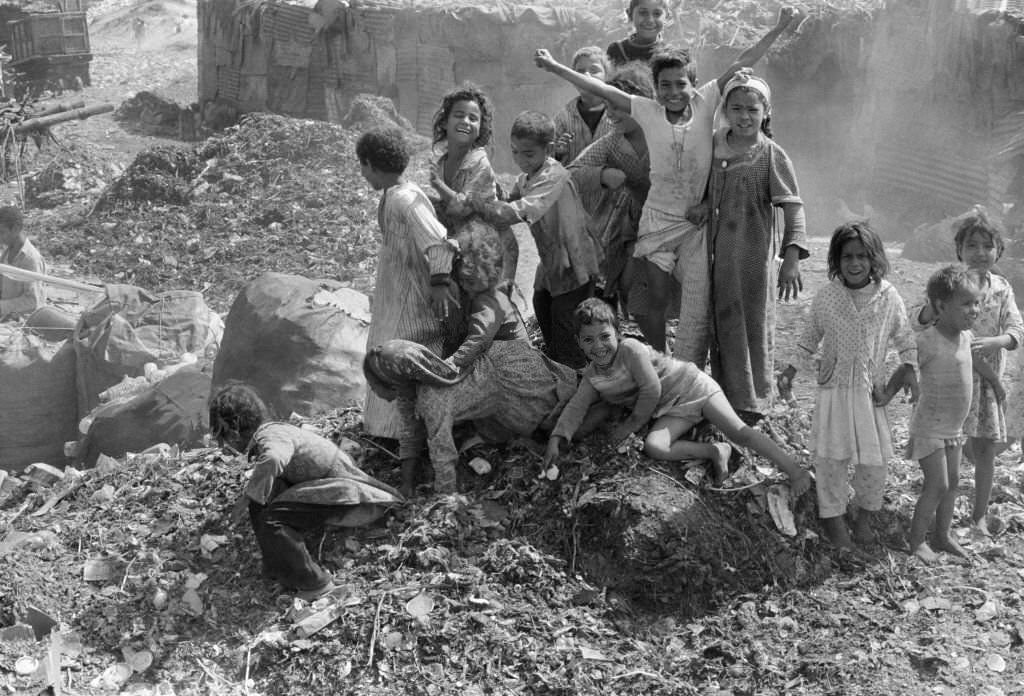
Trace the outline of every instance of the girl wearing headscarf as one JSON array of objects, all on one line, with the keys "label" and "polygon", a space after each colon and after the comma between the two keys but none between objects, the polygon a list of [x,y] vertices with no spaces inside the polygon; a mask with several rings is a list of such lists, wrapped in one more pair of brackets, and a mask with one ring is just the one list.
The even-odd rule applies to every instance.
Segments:
[{"label": "girl wearing headscarf", "polygon": [[[709,224],[713,337],[711,352],[711,372],[735,410],[762,414],[771,396],[774,368],[775,299],[795,299],[802,287],[798,260],[808,257],[804,211],[791,161],[782,148],[773,141],[770,127],[771,91],[765,80],[746,73],[738,73],[723,88],[719,126],[714,136],[713,159],[705,210]],[[776,211],[779,207],[783,211],[780,231]]]}]

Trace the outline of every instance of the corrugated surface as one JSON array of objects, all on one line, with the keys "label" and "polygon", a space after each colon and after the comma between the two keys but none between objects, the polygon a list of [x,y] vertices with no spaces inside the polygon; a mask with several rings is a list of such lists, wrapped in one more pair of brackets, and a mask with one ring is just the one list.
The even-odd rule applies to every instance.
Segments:
[{"label": "corrugated surface", "polygon": [[958,0],[957,5],[957,10],[981,13],[988,11],[994,11],[1005,12],[1020,16],[1024,16],[1024,0]]}]

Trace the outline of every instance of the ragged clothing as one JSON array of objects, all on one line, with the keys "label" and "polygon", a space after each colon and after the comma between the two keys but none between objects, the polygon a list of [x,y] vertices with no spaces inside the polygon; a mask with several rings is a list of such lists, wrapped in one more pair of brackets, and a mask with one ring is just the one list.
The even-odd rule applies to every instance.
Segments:
[{"label": "ragged clothing", "polygon": [[[46,304],[45,289],[43,283],[36,281],[23,281],[0,275],[0,321],[17,319],[28,315]],[[30,240],[26,239],[19,249],[6,248],[0,258],[0,264],[10,265],[25,270],[42,274],[46,274],[46,267],[42,256]]]}]

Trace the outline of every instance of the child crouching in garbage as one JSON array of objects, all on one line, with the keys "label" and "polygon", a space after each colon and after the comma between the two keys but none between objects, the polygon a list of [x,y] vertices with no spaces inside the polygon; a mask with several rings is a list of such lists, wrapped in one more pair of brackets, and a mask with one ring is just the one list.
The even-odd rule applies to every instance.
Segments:
[{"label": "child crouching in garbage", "polygon": [[277,581],[303,599],[314,599],[335,589],[332,576],[313,560],[305,544],[303,533],[326,526],[356,527],[370,524],[404,500],[398,491],[366,474],[354,465],[350,457],[332,442],[310,430],[297,427],[288,423],[270,421],[267,407],[252,387],[237,383],[224,386],[211,398],[209,410],[211,432],[222,446],[226,445],[245,455],[254,463],[251,477],[244,491],[253,530],[262,553],[264,575]]}]

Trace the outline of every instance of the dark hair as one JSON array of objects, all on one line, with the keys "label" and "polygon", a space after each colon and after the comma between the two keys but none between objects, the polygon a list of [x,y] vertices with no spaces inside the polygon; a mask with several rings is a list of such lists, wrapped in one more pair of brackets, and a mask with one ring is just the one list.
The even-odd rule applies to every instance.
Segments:
[{"label": "dark hair", "polygon": [[840,276],[840,260],[844,245],[851,241],[860,241],[869,257],[871,267],[870,278],[877,283],[889,272],[889,265],[881,239],[869,226],[866,221],[855,221],[843,224],[834,231],[830,243],[827,257],[829,278],[835,278]]},{"label": "dark hair", "polygon": [[926,294],[929,301],[933,304],[937,302],[945,302],[951,300],[958,291],[964,288],[977,288],[977,281],[966,266],[959,264],[954,264],[942,268],[934,273],[926,283]]},{"label": "dark hair", "polygon": [[511,129],[511,138],[525,138],[531,140],[544,147],[553,142],[555,135],[555,125],[552,119],[544,113],[528,110],[520,113],[513,122]]},{"label": "dark hair", "polygon": [[[633,12],[639,4],[641,0],[630,0],[626,12],[627,20],[631,22],[632,20],[632,14]],[[670,11],[667,0],[660,0],[660,1],[667,13]]]},{"label": "dark hair", "polygon": [[449,91],[442,98],[441,106],[434,115],[432,126],[432,145],[445,141],[447,137],[447,121],[455,104],[461,101],[475,102],[480,110],[480,117],[479,134],[474,144],[478,147],[483,147],[489,144],[492,136],[492,130],[493,112],[491,102],[485,93],[473,83],[466,82],[459,86]]},{"label": "dark hair", "polygon": [[616,312],[610,305],[599,298],[589,298],[578,304],[573,313],[574,328],[578,334],[583,326],[599,323],[606,323],[612,325],[618,334],[619,330],[619,319]]},{"label": "dark hair", "polygon": [[1002,257],[1005,247],[1002,228],[997,221],[990,219],[985,210],[979,206],[975,206],[965,217],[954,225],[954,242],[957,258],[962,261],[961,248],[973,234],[979,232],[988,236],[994,244],[997,254],[997,260]]},{"label": "dark hair", "polygon": [[501,245],[497,230],[478,218],[472,218],[461,226],[456,236],[459,247],[459,254],[453,274],[456,282],[461,284],[461,272],[466,266],[470,266],[478,277],[484,277],[489,288],[494,288],[501,280],[503,265]]},{"label": "dark hair", "polygon": [[602,65],[606,74],[610,69],[610,65],[608,57],[604,50],[597,46],[585,46],[577,50],[573,55],[570,65],[576,71],[576,62],[583,58],[590,58],[599,61]]},{"label": "dark hair", "polygon": [[21,209],[14,206],[4,206],[0,208],[0,225],[6,225],[17,231],[22,229],[24,222],[24,218]]},{"label": "dark hair", "polygon": [[618,68],[607,81],[608,85],[612,86],[627,94],[645,97],[650,99],[654,97],[654,89],[650,67],[647,63],[639,61],[631,61]]},{"label": "dark hair", "polygon": [[370,165],[376,170],[387,173],[400,174],[407,168],[410,158],[410,152],[403,130],[396,128],[380,127],[363,133],[356,142],[356,155],[361,163]]},{"label": "dark hair", "polygon": [[270,418],[269,411],[255,390],[246,384],[236,382],[225,385],[209,399],[209,419],[211,434],[219,441],[227,440],[231,433],[236,433],[241,441],[248,443],[259,427]]},{"label": "dark hair", "polygon": [[761,125],[761,131],[769,138],[773,138],[773,134],[770,125],[771,120],[770,109],[770,105],[762,92],[748,86],[741,85],[731,89],[727,95],[723,107],[723,111],[727,111],[728,101],[735,92],[742,92],[756,95],[764,108],[764,116]]},{"label": "dark hair", "polygon": [[683,68],[691,85],[695,87],[697,78],[696,65],[692,60],[688,50],[679,48],[665,48],[655,53],[650,60],[650,64],[653,80],[656,86],[660,72],[670,68]]}]

